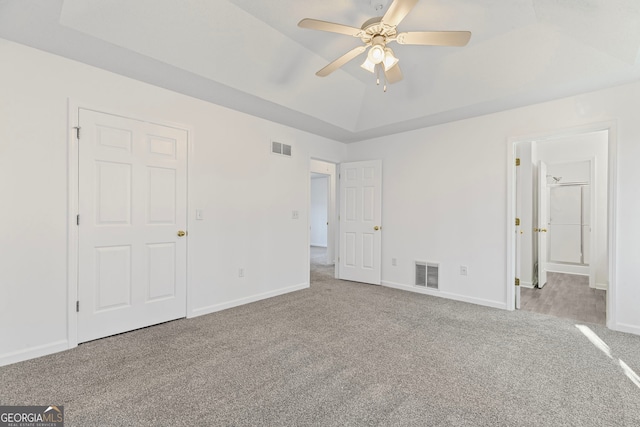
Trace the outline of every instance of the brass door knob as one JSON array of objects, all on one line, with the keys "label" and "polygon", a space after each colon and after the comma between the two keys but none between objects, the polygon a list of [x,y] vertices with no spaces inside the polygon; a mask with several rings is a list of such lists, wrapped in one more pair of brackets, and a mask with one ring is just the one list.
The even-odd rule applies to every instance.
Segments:
[{"label": "brass door knob", "polygon": [[184,237],[186,234],[186,232],[182,230],[179,230],[177,233],[178,237]]},{"label": "brass door knob", "polygon": [[374,230],[377,231],[381,228],[378,226],[374,226]]},{"label": "brass door knob", "polygon": [[541,232],[545,232],[546,234],[547,230],[548,229],[542,229],[538,230]]}]

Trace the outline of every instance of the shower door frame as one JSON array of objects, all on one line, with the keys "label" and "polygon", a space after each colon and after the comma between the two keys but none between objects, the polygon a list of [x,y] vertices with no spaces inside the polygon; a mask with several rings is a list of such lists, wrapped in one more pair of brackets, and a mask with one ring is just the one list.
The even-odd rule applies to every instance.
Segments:
[{"label": "shower door frame", "polygon": [[[583,274],[584,267],[588,267],[589,285],[592,289],[596,287],[596,280],[597,262],[594,262],[594,257],[596,253],[598,232],[597,211],[596,205],[597,201],[597,184],[595,181],[596,159],[594,157],[578,158],[578,157],[568,162],[545,162],[550,165],[579,162],[589,162],[590,175],[589,178],[590,207],[589,205],[590,221],[589,265],[555,262],[549,258],[549,239],[547,236],[546,243],[547,246],[543,250],[539,249],[539,254],[545,253],[546,257],[544,264],[548,267],[551,263],[551,268],[546,271],[557,272],[557,266],[554,271],[553,265],[560,265],[564,267],[561,272],[566,272],[572,274]],[[547,199],[547,208],[550,209],[550,185],[547,185],[545,191]],[[550,229],[551,223],[541,225],[542,228]],[[584,231],[581,226],[581,238],[583,238]],[[538,259],[538,265],[542,264]],[[582,250],[584,253],[584,248],[582,245]],[[572,272],[572,267],[575,268]],[[575,183],[578,185],[582,183]]]}]

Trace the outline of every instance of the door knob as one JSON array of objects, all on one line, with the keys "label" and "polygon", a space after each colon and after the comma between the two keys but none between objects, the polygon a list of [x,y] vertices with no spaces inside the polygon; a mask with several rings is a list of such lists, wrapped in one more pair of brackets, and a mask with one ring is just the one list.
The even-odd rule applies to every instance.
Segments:
[{"label": "door knob", "polygon": [[184,237],[187,233],[185,231],[181,230],[180,229],[177,233],[178,237]]},{"label": "door knob", "polygon": [[541,229],[538,231],[546,233],[547,231],[547,229]]},{"label": "door knob", "polygon": [[381,228],[378,226],[374,226],[374,230],[377,231]]}]

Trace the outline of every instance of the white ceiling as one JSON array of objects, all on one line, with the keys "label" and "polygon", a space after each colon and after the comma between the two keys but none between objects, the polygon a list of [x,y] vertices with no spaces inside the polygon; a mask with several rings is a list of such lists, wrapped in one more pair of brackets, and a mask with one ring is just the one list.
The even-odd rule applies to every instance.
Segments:
[{"label": "white ceiling", "polygon": [[343,35],[299,29],[296,22],[308,17],[359,27],[368,18],[385,13],[375,11],[368,0],[324,0],[315,2],[291,0],[0,0],[0,37],[9,39],[182,93],[340,141],[351,142],[480,115],[640,79],[640,2],[636,0],[421,0],[398,27],[399,31],[448,30],[471,30],[471,42],[463,48],[392,45],[406,78],[383,92],[373,75],[360,68],[361,57],[325,78],[316,77],[314,72],[361,43],[358,39]]}]

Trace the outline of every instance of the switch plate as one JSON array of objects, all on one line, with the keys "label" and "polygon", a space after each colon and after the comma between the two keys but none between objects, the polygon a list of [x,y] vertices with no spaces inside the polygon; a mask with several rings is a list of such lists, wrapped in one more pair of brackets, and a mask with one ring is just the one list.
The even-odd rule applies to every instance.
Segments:
[{"label": "switch plate", "polygon": [[466,266],[460,266],[460,275],[467,276],[468,274],[468,267]]},{"label": "switch plate", "polygon": [[397,266],[397,260],[396,258],[392,258],[391,261],[391,265],[393,266]]},{"label": "switch plate", "polygon": [[202,209],[196,209],[196,220],[203,220],[204,218],[204,213]]},{"label": "switch plate", "polygon": [[244,276],[244,270],[243,268],[239,268],[238,273],[238,277],[243,278]]},{"label": "switch plate", "polygon": [[299,219],[299,211],[295,210],[293,210],[292,213],[292,219],[296,220]]}]

